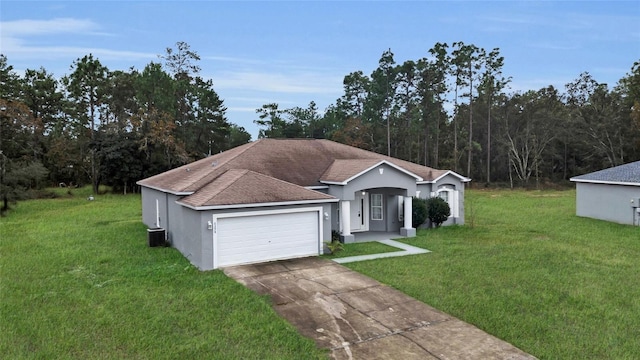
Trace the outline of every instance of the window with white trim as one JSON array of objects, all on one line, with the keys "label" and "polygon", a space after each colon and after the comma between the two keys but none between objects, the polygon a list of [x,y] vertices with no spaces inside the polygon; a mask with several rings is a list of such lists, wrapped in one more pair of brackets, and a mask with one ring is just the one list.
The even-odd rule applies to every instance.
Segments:
[{"label": "window with white trim", "polygon": [[459,217],[458,202],[458,196],[459,192],[455,190],[450,186],[443,186],[434,194],[438,197],[446,201],[450,208],[450,217],[455,217],[455,218]]},{"label": "window with white trim", "polygon": [[371,194],[371,220],[383,220],[383,195],[381,194]]},{"label": "window with white trim", "polygon": [[449,189],[442,189],[438,191],[438,197],[439,197],[449,204],[451,208],[451,205],[449,201],[449,194],[451,190]]}]

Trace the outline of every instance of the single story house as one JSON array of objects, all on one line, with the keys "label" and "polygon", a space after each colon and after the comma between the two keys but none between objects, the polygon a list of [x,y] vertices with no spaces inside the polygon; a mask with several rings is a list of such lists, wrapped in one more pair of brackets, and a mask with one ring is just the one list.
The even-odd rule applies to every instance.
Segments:
[{"label": "single story house", "polygon": [[165,228],[167,241],[199,268],[205,270],[234,265],[316,255],[323,253],[324,242],[331,241],[333,231],[337,231],[344,242],[354,242],[356,232],[388,232],[403,236],[416,236],[412,224],[412,197],[440,196],[450,203],[451,215],[446,224],[464,224],[464,183],[471,180],[452,171],[439,170],[323,139],[261,139],[139,181],[141,187],[143,221],[149,228]]},{"label": "single story house", "polygon": [[576,215],[620,223],[640,226],[640,161],[634,162],[571,178],[570,180],[576,183]]}]

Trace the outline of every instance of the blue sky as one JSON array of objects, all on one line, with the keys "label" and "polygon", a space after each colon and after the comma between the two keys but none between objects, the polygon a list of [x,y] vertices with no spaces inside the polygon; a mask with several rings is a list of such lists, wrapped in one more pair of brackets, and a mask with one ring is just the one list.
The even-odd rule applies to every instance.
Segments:
[{"label": "blue sky", "polygon": [[179,41],[186,41],[201,57],[201,76],[213,79],[215,89],[225,102],[228,120],[244,127],[256,138],[255,109],[275,101],[281,108],[306,107],[313,99],[322,111],[342,95],[342,79],[350,72],[361,70],[368,75],[374,70],[383,51],[391,48],[397,63],[424,58],[435,43],[461,41],[490,50],[497,47],[505,58],[504,75],[513,77],[510,91],[537,90],[548,85],[559,87],[577,78],[581,72],[587,71],[598,81],[612,86],[631,69],[633,63],[640,60],[640,1],[388,1],[263,2],[181,1],[1,1],[0,6],[0,50],[20,74],[26,69],[44,68],[58,77],[67,74],[74,60],[91,53],[111,70],[141,69]]}]

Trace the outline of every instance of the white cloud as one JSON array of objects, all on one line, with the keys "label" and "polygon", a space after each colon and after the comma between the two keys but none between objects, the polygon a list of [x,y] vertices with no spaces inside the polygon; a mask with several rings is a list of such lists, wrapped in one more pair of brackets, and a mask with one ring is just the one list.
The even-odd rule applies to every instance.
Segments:
[{"label": "white cloud", "polygon": [[225,98],[225,101],[231,101],[239,103],[258,103],[265,104],[275,101],[271,98],[265,97],[255,97],[235,96],[229,96]]},{"label": "white cloud", "polygon": [[[157,58],[156,54],[132,51],[113,50],[104,48],[94,47],[52,45],[48,46],[36,45],[29,41],[32,37],[37,39],[36,43],[41,44],[41,37],[53,35],[60,37],[59,41],[64,42],[68,40],[70,36],[113,36],[112,34],[101,32],[99,25],[90,20],[84,19],[62,18],[57,18],[49,20],[28,20],[30,19],[0,22],[0,51],[11,59],[22,58],[77,58],[91,53],[102,60],[107,59],[115,59],[120,60],[124,59],[135,60]],[[67,35],[66,39],[60,36]]]},{"label": "white cloud", "polygon": [[264,61],[252,59],[240,58],[236,57],[218,56],[201,56],[202,61],[203,60],[209,60],[223,62],[230,62],[238,64],[262,64],[265,62]]},{"label": "white cloud", "polygon": [[632,67],[631,63],[628,68],[620,67],[597,67],[592,70],[595,73],[608,74],[617,75],[621,74],[625,74],[631,71],[631,65]]},{"label": "white cloud", "polygon": [[229,112],[241,112],[256,113],[256,107],[230,107],[226,110]]},{"label": "white cloud", "polygon": [[[26,46],[13,44],[9,46],[6,52],[14,56],[35,58],[43,56],[50,58],[77,58],[88,54],[92,54],[97,58],[102,60],[109,59],[115,59],[119,60],[126,59],[132,60],[149,59],[156,59],[158,55],[149,53],[115,50],[100,48],[61,46],[46,46],[42,47],[34,46]],[[2,46],[2,52],[5,53],[5,46]]]},{"label": "white cloud", "polygon": [[342,89],[342,77],[338,75],[309,72],[296,72],[292,73],[274,72],[239,71],[237,72],[229,72],[217,74],[213,76],[215,87],[221,89],[241,89],[247,91],[254,91],[288,93],[325,94],[339,94]]},{"label": "white cloud", "polygon": [[493,14],[489,16],[481,16],[480,18],[482,22],[495,23],[507,24],[512,25],[537,25],[540,21],[529,15],[511,14],[497,15]]},{"label": "white cloud", "polygon": [[33,20],[27,19],[11,21],[6,21],[0,22],[1,37],[12,38],[31,35],[48,35],[66,33],[84,33],[95,30],[99,28],[97,24],[90,20],[86,19],[59,18],[48,20]]},{"label": "white cloud", "polygon": [[543,49],[548,50],[553,50],[570,51],[579,49],[580,47],[574,44],[570,45],[566,45],[558,43],[548,42],[534,42],[536,43],[532,43],[528,46],[535,48]]}]

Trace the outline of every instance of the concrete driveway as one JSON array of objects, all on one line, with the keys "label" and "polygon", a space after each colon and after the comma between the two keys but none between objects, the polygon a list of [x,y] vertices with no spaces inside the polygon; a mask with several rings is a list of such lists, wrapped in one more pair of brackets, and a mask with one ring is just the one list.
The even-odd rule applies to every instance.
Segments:
[{"label": "concrete driveway", "polygon": [[433,308],[402,293],[332,261],[319,258],[304,258],[260,264],[235,266],[224,269],[224,273],[260,294],[271,296],[275,310],[298,329],[301,334],[314,340],[319,347],[328,348],[333,359],[535,359],[512,345],[488,334],[473,326]]}]

